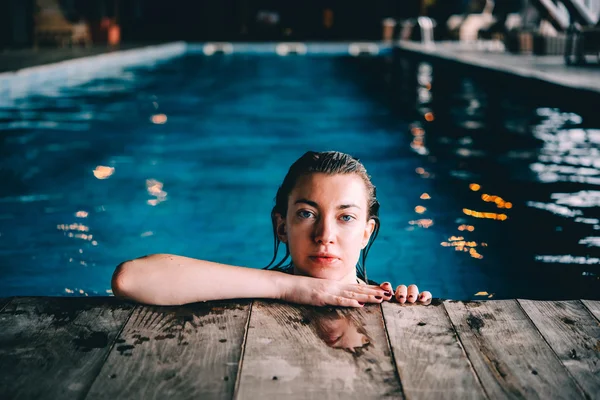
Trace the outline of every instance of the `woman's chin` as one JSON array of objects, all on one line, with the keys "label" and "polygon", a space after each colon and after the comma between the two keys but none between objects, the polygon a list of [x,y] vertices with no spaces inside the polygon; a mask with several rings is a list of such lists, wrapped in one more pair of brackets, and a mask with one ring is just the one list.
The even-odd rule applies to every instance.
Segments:
[{"label": "woman's chin", "polygon": [[336,266],[331,266],[313,265],[311,262],[310,264],[297,269],[297,273],[308,276],[321,279],[326,279],[340,281],[348,280],[349,283],[356,283],[356,279],[355,275],[354,270],[349,270],[342,265]]}]

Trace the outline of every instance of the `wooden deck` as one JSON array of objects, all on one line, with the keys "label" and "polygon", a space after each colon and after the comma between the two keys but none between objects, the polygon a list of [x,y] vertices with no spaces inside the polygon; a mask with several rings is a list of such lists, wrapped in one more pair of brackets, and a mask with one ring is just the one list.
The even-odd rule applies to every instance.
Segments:
[{"label": "wooden deck", "polygon": [[453,399],[489,398],[566,399],[600,398],[600,301],[550,301],[504,300],[475,302],[435,301],[429,306],[412,306],[389,303],[356,309],[312,308],[267,301],[241,301],[201,303],[175,307],[141,306],[112,297],[79,298],[38,297],[0,298],[0,399],[7,399],[194,398],[211,399],[366,398]]}]

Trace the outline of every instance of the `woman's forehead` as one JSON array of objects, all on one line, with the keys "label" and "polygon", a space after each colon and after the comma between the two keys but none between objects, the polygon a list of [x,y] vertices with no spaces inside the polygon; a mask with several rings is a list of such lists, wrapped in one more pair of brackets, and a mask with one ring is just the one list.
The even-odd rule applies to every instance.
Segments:
[{"label": "woman's forehead", "polygon": [[367,201],[367,195],[366,186],[359,175],[351,173],[330,175],[322,173],[314,173],[300,177],[290,195],[289,199],[293,204],[299,199],[306,199],[323,205],[328,204],[335,203],[335,205],[344,204],[355,204],[362,208],[364,207]]}]

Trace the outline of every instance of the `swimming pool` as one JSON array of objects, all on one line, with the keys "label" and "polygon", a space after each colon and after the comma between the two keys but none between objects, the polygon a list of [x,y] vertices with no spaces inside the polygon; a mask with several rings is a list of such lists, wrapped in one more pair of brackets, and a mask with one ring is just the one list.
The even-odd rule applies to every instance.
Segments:
[{"label": "swimming pool", "polygon": [[366,263],[370,279],[395,283],[416,283],[441,298],[600,298],[599,262],[600,192],[593,189],[600,183],[600,120],[580,114],[579,105],[560,105],[551,97],[525,97],[506,79],[504,87],[466,72],[396,55],[361,57],[328,53],[282,56],[272,51],[244,51],[206,56],[191,45],[186,53],[162,62],[129,67],[119,74],[56,85],[52,96],[42,90],[15,99],[0,109],[0,171],[3,183],[0,189],[0,295],[109,295],[110,277],[118,262],[151,253],[164,252],[259,268],[271,260],[272,242],[269,216],[276,190],[292,161],[308,150],[339,150],[360,157],[372,176],[380,199],[382,229]]}]

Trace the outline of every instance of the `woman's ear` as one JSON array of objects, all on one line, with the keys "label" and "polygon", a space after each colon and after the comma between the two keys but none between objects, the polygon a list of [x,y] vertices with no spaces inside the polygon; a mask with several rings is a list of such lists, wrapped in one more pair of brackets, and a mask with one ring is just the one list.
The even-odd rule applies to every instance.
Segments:
[{"label": "woman's ear", "polygon": [[376,223],[375,219],[371,218],[372,219],[369,219],[365,227],[365,229],[363,239],[361,245],[361,249],[365,248],[369,242],[370,238],[374,231]]},{"label": "woman's ear", "polygon": [[279,240],[284,243],[287,243],[287,231],[285,222],[285,218],[282,217],[280,213],[275,213],[276,232]]}]

